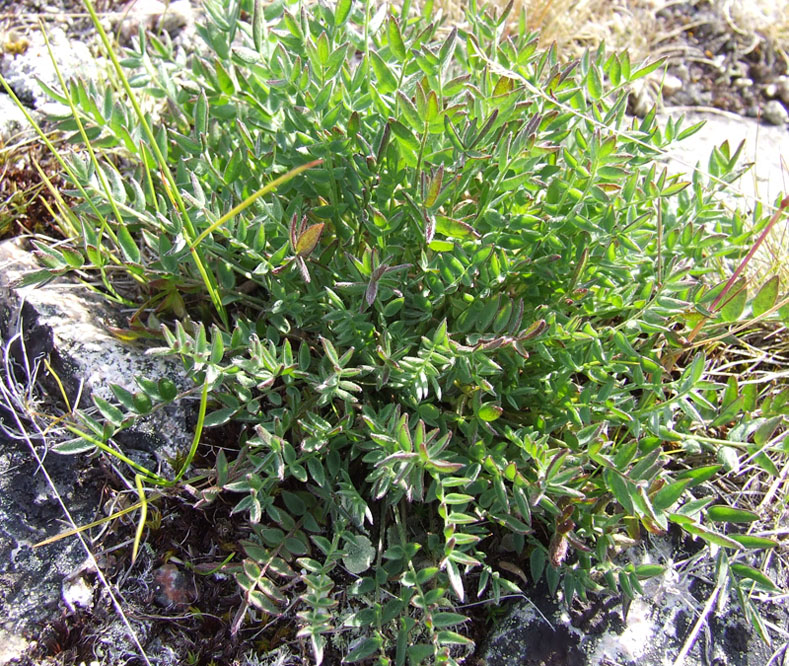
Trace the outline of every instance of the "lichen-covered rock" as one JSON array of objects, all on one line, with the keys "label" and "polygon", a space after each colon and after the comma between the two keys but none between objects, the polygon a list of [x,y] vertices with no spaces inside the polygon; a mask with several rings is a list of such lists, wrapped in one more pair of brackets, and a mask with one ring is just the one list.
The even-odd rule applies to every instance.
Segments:
[{"label": "lichen-covered rock", "polygon": [[[0,549],[0,665],[9,663],[40,647],[50,637],[52,624],[67,610],[61,604],[62,584],[80,571],[88,555],[79,540],[71,538],[38,548],[34,547],[36,543],[61,532],[68,523],[61,502],[67,507],[71,518],[76,524],[85,524],[94,520],[101,499],[100,478],[87,472],[93,468],[90,460],[46,454],[47,444],[33,429],[26,437],[14,438],[10,434],[24,435],[24,430],[17,427],[8,411],[4,410],[0,417]],[[37,457],[46,461],[47,479],[38,463]]]},{"label": "lichen-covered rock", "polygon": [[164,30],[172,34],[177,32],[186,27],[190,27],[194,24],[195,13],[190,0],[173,0],[169,2],[162,2],[162,0],[129,0],[120,14],[120,34],[126,41],[137,35],[140,27],[150,30]]},{"label": "lichen-covered rock", "polygon": [[789,113],[780,101],[776,100],[770,100],[765,104],[763,112],[763,117],[766,122],[772,125],[785,125],[789,120]]},{"label": "lichen-covered rock", "polygon": [[[56,397],[64,390],[71,406],[91,406],[91,394],[113,402],[112,384],[118,384],[132,393],[140,392],[134,377],[141,376],[155,380],[169,377],[181,390],[191,385],[180,366],[171,360],[147,355],[143,347],[122,342],[109,333],[107,327],[123,324],[121,312],[101,296],[69,282],[55,282],[39,288],[14,286],[24,273],[38,268],[35,258],[15,241],[0,242],[0,332],[8,341],[17,329],[24,335],[27,356],[32,359],[45,355],[53,372],[40,374],[41,383]],[[136,424],[118,434],[133,460],[136,456],[146,459],[140,463],[167,466],[167,461],[188,450],[192,437],[190,430],[190,411],[175,403],[138,420]]]},{"label": "lichen-covered rock", "polygon": [[[96,577],[96,567],[83,540],[73,536],[39,547],[35,545],[72,527],[87,524],[101,517],[107,470],[102,470],[96,460],[86,455],[60,456],[49,450],[57,441],[57,416],[72,407],[91,405],[91,394],[113,399],[109,384],[115,382],[133,391],[135,374],[170,378],[183,389],[188,381],[176,364],[145,355],[145,348],[129,346],[109,335],[104,323],[118,323],[121,313],[81,286],[60,279],[40,288],[17,286],[20,276],[39,267],[32,254],[24,250],[18,240],[0,242],[0,645],[0,665],[22,657],[36,651],[46,653],[58,620],[90,610],[101,589]],[[169,459],[186,451],[191,441],[191,409],[175,403],[149,417],[142,427],[129,429],[120,445],[127,457],[167,475]],[[134,651],[121,622],[117,625],[118,636]]]},{"label": "lichen-covered rock", "polygon": [[12,141],[12,137],[21,130],[28,126],[28,122],[23,113],[9,95],[0,92],[0,145],[6,145]]},{"label": "lichen-covered rock", "polygon": [[[28,45],[22,53],[0,55],[0,71],[12,89],[22,102],[35,109],[52,100],[38,84],[38,80],[56,90],[61,89],[57,73],[58,68],[65,81],[73,77],[96,79],[98,70],[95,60],[87,45],[80,41],[69,39],[61,28],[54,28],[47,35],[52,51],[51,57],[43,33],[33,30],[27,37]],[[53,62],[53,56],[57,67]]]},{"label": "lichen-covered rock", "polygon": [[[694,625],[713,589],[695,577],[668,567],[663,575],[642,582],[645,594],[623,607],[621,599],[610,595],[590,595],[587,602],[575,600],[568,609],[560,600],[551,598],[543,585],[527,592],[528,600],[517,602],[488,638],[482,656],[483,666],[599,666],[609,664],[620,666],[662,666],[675,663],[691,633]],[[706,628],[689,641],[687,656],[680,662],[685,666],[763,666],[769,662],[772,651],[745,622],[740,609],[722,596],[714,610],[705,617]],[[784,610],[780,617],[771,618],[783,632],[789,616]],[[645,562],[655,560],[647,552]],[[769,663],[783,664],[780,660]]]}]

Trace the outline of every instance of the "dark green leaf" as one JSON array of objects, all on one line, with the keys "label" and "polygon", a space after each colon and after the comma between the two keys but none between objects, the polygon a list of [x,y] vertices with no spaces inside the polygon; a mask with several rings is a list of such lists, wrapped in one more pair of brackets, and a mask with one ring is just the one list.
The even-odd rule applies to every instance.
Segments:
[{"label": "dark green leaf", "polygon": [[367,658],[377,653],[382,645],[382,638],[379,636],[365,638],[350,651],[343,661],[347,663],[353,663]]},{"label": "dark green leaf", "polygon": [[658,512],[669,508],[678,500],[691,481],[690,479],[684,479],[668,484],[659,490],[652,499],[652,505]]},{"label": "dark green leaf", "polygon": [[54,444],[50,447],[54,452],[63,455],[74,455],[96,450],[96,445],[82,438],[77,438]]},{"label": "dark green leaf", "polygon": [[776,275],[768,279],[762,286],[753,300],[752,308],[754,316],[760,316],[772,308],[777,301],[780,288],[780,278]]},{"label": "dark green leaf", "polygon": [[730,507],[726,505],[714,505],[707,508],[706,513],[708,519],[717,522],[744,523],[749,523],[759,519],[759,515],[752,511]]},{"label": "dark green leaf", "polygon": [[593,100],[597,100],[601,98],[603,94],[603,90],[602,83],[599,72],[596,66],[592,65],[588,70],[587,79],[587,88]]},{"label": "dark green leaf", "polygon": [[720,313],[721,317],[724,322],[732,322],[738,319],[744,310],[748,299],[747,287],[747,283],[745,279],[739,279],[733,286],[730,292],[724,297],[722,305],[720,307]]},{"label": "dark green leaf", "polygon": [[746,548],[751,549],[764,549],[777,547],[779,544],[775,541],[767,538],[750,535],[740,534],[731,534],[729,537],[736,541]]},{"label": "dark green leaf", "polygon": [[730,564],[730,570],[736,575],[741,578],[752,580],[764,588],[773,591],[779,591],[779,589],[768,576],[759,570],[745,564],[735,562]]},{"label": "dark green leaf", "polygon": [[721,469],[721,465],[709,465],[704,467],[692,468],[675,474],[677,479],[690,479],[689,488],[700,484],[714,477],[717,472]]},{"label": "dark green leaf", "polygon": [[389,48],[395,56],[400,62],[404,62],[406,59],[406,48],[401,35],[399,24],[395,18],[390,16],[388,23],[388,27],[387,31],[389,42]]},{"label": "dark green leaf", "polygon": [[126,260],[132,263],[139,264],[141,256],[140,251],[133,239],[125,224],[119,224],[117,231],[117,235],[120,246]]},{"label": "dark green leaf", "polygon": [[264,0],[254,0],[252,20],[253,34],[253,42],[258,52],[262,52],[263,44],[265,37],[265,28],[266,26]]},{"label": "dark green leaf", "polygon": [[121,425],[123,421],[123,413],[117,408],[99,396],[94,394],[93,399],[94,403],[97,407],[105,419],[112,425],[117,427]]}]

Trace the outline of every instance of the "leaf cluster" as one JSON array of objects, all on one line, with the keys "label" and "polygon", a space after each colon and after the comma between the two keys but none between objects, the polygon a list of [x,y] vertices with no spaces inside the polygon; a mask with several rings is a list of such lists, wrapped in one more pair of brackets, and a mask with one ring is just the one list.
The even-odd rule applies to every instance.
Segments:
[{"label": "leaf cluster", "polygon": [[[720,282],[767,222],[758,209],[752,223],[719,204],[715,191],[735,178],[738,152],[724,143],[689,183],[657,166],[662,148],[697,131],[677,120],[659,128],[654,109],[641,121],[626,118],[627,86],[660,65],[632,65],[626,53],[607,55],[602,48],[568,64],[523,28],[505,35],[503,18],[470,3],[467,28],[442,30],[428,7],[420,14],[347,1],[296,11],[283,2],[206,0],[201,49],[185,60],[168,39],[144,34],[116,65],[121,89],[75,81],[51,95],[69,108],[60,125],[82,149],[65,162],[79,205],[61,208],[62,224],[76,239],[70,248],[39,246],[47,275],[75,270],[100,274],[110,297],[138,307],[126,336],[161,340],[155,353],[179,356],[203,394],[201,427],[241,426],[234,456],[220,452],[210,478],[199,484],[199,507],[226,495],[249,524],[244,561],[233,569],[244,600],[233,628],[249,617],[294,617],[318,664],[340,631],[357,637],[342,655],[346,662],[453,664],[467,645],[462,603],[519,591],[497,564],[506,545],[533,577],[563,591],[566,602],[606,588],[632,597],[660,567],[636,567],[617,558],[620,546],[676,527],[722,549],[735,584],[772,585],[762,571],[736,559],[744,549],[771,548],[776,542],[737,531],[737,524],[756,515],[724,505],[711,482],[753,464],[768,475],[777,475],[789,388],[750,385],[715,373],[714,343],[690,344],[689,333],[701,322],[702,342],[737,333],[731,328],[748,316],[779,318],[779,284],[771,280],[751,298],[746,285]],[[69,444],[71,452],[111,439],[136,416],[178,397],[171,385],[143,380],[139,394],[115,390],[120,407],[96,401],[109,426],[86,417],[90,436]]]}]

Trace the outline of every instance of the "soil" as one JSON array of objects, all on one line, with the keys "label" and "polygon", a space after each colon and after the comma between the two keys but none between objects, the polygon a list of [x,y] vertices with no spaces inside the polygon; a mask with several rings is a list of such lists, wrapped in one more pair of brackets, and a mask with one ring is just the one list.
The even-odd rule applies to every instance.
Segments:
[{"label": "soil", "polygon": [[752,117],[761,117],[765,104],[777,97],[775,88],[787,71],[787,62],[783,47],[757,34],[744,34],[726,17],[722,3],[703,2],[675,4],[658,12],[657,16],[663,32],[676,35],[661,44],[659,50],[668,56],[668,71],[683,82],[682,88],[665,101],[667,105],[697,106],[714,108]]}]

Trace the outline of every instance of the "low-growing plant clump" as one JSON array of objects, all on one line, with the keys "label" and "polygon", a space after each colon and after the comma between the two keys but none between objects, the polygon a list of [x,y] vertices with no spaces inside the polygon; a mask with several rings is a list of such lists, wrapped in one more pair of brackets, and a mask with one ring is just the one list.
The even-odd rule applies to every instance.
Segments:
[{"label": "low-growing plant clump", "polygon": [[[76,206],[59,206],[59,223],[70,244],[37,245],[46,268],[33,279],[66,273],[100,277],[106,297],[137,308],[124,337],[159,340],[151,353],[180,357],[196,387],[182,394],[168,378],[138,378],[138,393],[114,386],[115,405],[94,396],[95,409],[76,413],[60,453],[102,450],[129,463],[143,506],[134,550],[144,538],[146,499],[156,487],[187,488],[196,507],[229,501],[246,524],[223,571],[236,577],[242,597],[232,631],[250,623],[293,623],[316,663],[455,664],[471,645],[464,604],[520,591],[499,561],[503,549],[534,582],[543,579],[567,601],[606,589],[632,598],[661,565],[634,566],[618,557],[623,546],[675,529],[708,541],[749,619],[767,635],[750,593],[773,588],[762,554],[777,544],[743,527],[758,515],[729,503],[715,483],[728,474],[777,476],[789,390],[780,380],[750,383],[717,369],[720,348],[757,322],[786,320],[777,278],[755,290],[736,272],[761,233],[777,220],[758,209],[750,220],[721,206],[715,193],[738,176],[736,150],[723,143],[688,183],[667,173],[656,161],[665,146],[696,131],[677,120],[658,128],[654,110],[639,121],[625,118],[628,86],[660,65],[632,65],[626,52],[608,55],[602,48],[568,64],[554,48],[542,52],[524,26],[504,34],[504,18],[471,1],[465,28],[442,29],[428,2],[421,12],[345,1],[309,8],[251,0],[206,0],[201,49],[186,59],[165,36],[140,35],[105,86],[75,82],[50,94],[66,108],[60,124],[77,148],[62,157]],[[193,446],[169,478],[126,459],[113,437],[160,404],[201,396]],[[214,465],[210,474],[188,476],[205,429],[224,429],[224,447],[199,452]]]}]

